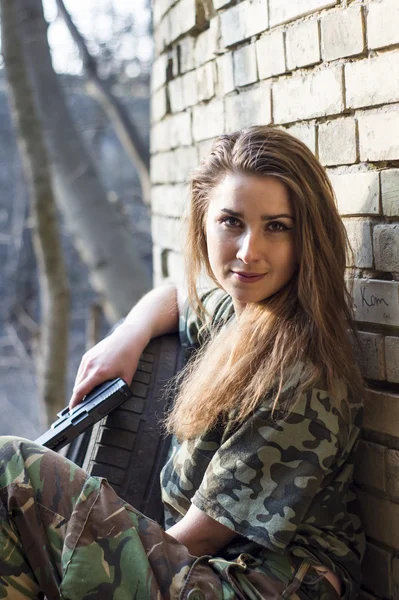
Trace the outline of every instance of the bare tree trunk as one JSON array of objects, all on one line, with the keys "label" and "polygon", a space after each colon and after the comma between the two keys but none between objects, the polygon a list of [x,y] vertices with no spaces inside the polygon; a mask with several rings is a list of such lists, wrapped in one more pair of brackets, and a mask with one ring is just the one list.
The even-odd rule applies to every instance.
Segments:
[{"label": "bare tree trunk", "polygon": [[68,28],[70,33],[78,48],[86,74],[92,84],[89,89],[100,103],[112,124],[119,139],[127,154],[136,167],[141,185],[143,201],[146,205],[150,204],[151,187],[149,174],[150,156],[149,152],[141,139],[135,124],[120,100],[113,93],[110,81],[99,76],[97,63],[95,59],[89,52],[85,40],[78,30],[66,8],[63,0],[55,0],[58,8]]},{"label": "bare tree trunk", "polygon": [[90,306],[87,325],[86,338],[86,350],[90,349],[101,340],[101,327],[102,307],[98,304],[94,303]]},{"label": "bare tree trunk", "polygon": [[38,0],[15,0],[23,17],[24,45],[25,54],[29,63],[31,79],[41,113],[45,139],[49,146],[53,172],[56,180],[57,201],[75,245],[90,272],[90,278],[94,288],[101,294],[107,316],[113,321],[125,315],[131,307],[151,286],[150,274],[138,254],[133,235],[126,225],[124,216],[118,213],[110,202],[93,162],[78,133],[68,110],[56,75],[53,69],[47,38],[47,24],[44,18],[42,3]]},{"label": "bare tree trunk", "polygon": [[67,279],[58,232],[56,211],[46,150],[43,142],[41,126],[28,77],[20,37],[21,31],[17,9],[14,0],[1,0],[1,22],[2,50],[6,69],[10,101],[25,173],[30,193],[31,211],[34,223],[33,236],[35,252],[38,264],[41,302],[41,338],[38,370],[40,374],[38,384],[40,397],[44,402],[47,424],[56,419],[56,415],[65,405],[69,303],[70,298]]}]

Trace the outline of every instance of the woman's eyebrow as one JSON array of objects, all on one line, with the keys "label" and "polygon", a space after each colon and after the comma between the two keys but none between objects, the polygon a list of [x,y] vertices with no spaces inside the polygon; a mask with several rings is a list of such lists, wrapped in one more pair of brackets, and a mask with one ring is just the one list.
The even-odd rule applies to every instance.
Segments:
[{"label": "woman's eyebrow", "polygon": [[[279,218],[288,218],[294,221],[294,217],[286,213],[278,213],[280,214],[270,215],[263,215],[261,216],[261,220],[273,220]],[[222,208],[221,211],[226,213],[232,216],[240,218],[244,218],[244,217],[243,213],[242,213],[225,208]]]}]

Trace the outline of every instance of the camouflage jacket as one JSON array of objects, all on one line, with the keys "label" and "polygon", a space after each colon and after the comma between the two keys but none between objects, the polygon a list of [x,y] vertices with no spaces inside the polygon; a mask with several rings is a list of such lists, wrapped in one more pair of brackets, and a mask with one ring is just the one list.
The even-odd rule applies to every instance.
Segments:
[{"label": "camouflage jacket", "polygon": [[[227,426],[207,432],[197,439],[178,444],[174,439],[169,458],[161,475],[162,494],[168,527],[181,519],[192,503],[211,517],[240,534],[221,553],[221,558],[233,560],[243,553],[250,554],[259,564],[273,553],[280,555],[287,553],[292,557],[305,558],[328,567],[340,577],[344,585],[344,599],[355,599],[360,583],[360,564],[364,549],[364,536],[356,510],[356,498],[351,488],[353,469],[353,448],[361,430],[362,402],[351,398],[332,398],[321,380],[314,388],[305,393],[288,417],[271,415],[270,401],[261,404],[248,420],[238,428]],[[204,296],[203,302],[211,316],[207,325],[208,331],[222,326],[235,316],[231,298],[219,290],[213,290]],[[181,340],[184,348],[189,351],[201,344],[201,325],[194,311],[188,305],[181,316]],[[300,379],[301,369],[300,363],[283,393],[288,395]],[[340,404],[348,400],[351,413]]]}]

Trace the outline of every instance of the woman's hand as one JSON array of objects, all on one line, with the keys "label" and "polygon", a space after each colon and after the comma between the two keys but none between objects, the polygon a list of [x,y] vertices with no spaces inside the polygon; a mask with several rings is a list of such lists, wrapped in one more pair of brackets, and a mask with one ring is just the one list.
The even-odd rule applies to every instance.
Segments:
[{"label": "woman's hand", "polygon": [[137,367],[140,356],[149,340],[138,332],[134,325],[123,323],[112,334],[101,341],[83,355],[77,374],[72,396],[69,403],[70,410],[82,401],[83,397],[91,391],[94,387],[107,380],[119,377],[130,384]]},{"label": "woman's hand", "polygon": [[171,284],[154,289],[144,296],[132,309],[122,324],[110,335],[84,354],[79,367],[69,407],[71,409],[82,401],[83,397],[99,384],[107,380],[120,377],[130,384],[137,367],[140,356],[152,337],[156,337],[177,330],[179,313],[176,287]]}]

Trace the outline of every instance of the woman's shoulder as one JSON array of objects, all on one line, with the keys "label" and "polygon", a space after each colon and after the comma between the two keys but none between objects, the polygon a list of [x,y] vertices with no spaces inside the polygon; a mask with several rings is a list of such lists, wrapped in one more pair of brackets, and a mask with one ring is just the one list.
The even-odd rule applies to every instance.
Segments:
[{"label": "woman's shoulder", "polygon": [[204,310],[199,314],[195,308],[188,299],[184,304],[180,316],[180,334],[183,347],[195,347],[201,344],[206,338],[210,334],[219,329],[223,324],[228,322],[234,313],[232,298],[223,289],[217,288],[213,288],[200,293],[199,297]]},{"label": "woman's shoulder", "polygon": [[234,311],[232,300],[231,296],[221,288],[213,288],[200,297],[202,303],[205,309],[206,313],[204,316],[204,324],[205,324],[211,327],[216,326],[221,322],[229,320]]}]

